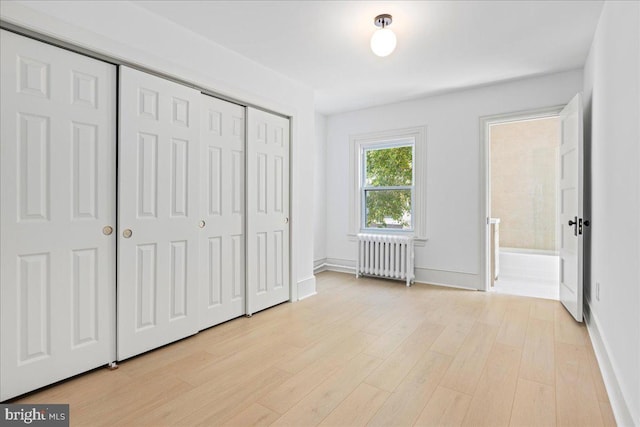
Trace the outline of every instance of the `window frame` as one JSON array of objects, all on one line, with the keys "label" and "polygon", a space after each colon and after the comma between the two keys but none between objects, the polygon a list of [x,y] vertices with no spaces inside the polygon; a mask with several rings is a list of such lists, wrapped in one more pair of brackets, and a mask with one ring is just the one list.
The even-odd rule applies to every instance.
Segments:
[{"label": "window frame", "polygon": [[[427,130],[426,126],[418,126],[409,128],[388,130],[349,135],[349,218],[347,234],[348,240],[353,241],[357,240],[357,234],[361,232],[385,234],[401,234],[412,235],[416,246],[423,246],[428,239],[427,228],[427,169],[427,143],[426,138]],[[412,230],[408,230],[381,228],[365,228],[364,223],[363,174],[364,174],[362,157],[364,148],[380,148],[398,145],[408,145],[406,141],[411,141],[413,145],[413,181],[412,204]]]},{"label": "window frame", "polygon": [[[415,172],[415,138],[406,138],[401,140],[391,141],[386,141],[378,143],[362,144],[360,147],[360,204],[361,202],[360,212],[361,216],[360,221],[360,231],[371,232],[389,232],[396,233],[400,232],[409,233],[413,233],[415,228],[414,224]],[[366,155],[368,151],[390,149],[410,146],[412,150],[412,184],[399,186],[369,186],[366,184],[367,180],[367,168]],[[367,191],[394,191],[392,190],[403,191],[409,190],[411,193],[411,227],[406,229],[399,229],[379,227],[367,227],[367,221],[366,198]]]}]

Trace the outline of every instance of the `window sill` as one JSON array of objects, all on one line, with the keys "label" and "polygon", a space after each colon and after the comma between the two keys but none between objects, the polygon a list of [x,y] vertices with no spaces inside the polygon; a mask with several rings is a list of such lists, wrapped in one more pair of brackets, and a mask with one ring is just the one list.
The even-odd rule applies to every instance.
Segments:
[{"label": "window sill", "polygon": [[[419,238],[414,236],[414,246],[417,247],[425,247],[427,240],[428,242],[428,238],[424,237]],[[348,241],[350,241],[354,242],[358,240],[357,238],[357,234],[348,233],[347,235]],[[395,233],[392,234],[410,234],[408,233],[399,233]],[[373,234],[377,232],[371,230],[371,234]],[[383,233],[378,232],[376,233],[382,234],[385,234]],[[366,232],[370,232],[370,231],[364,231]]]}]

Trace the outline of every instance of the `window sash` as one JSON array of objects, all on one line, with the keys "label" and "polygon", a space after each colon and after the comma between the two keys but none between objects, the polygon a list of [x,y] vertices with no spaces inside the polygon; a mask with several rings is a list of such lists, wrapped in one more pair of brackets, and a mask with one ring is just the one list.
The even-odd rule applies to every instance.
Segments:
[{"label": "window sash", "polygon": [[[413,232],[415,228],[414,210],[415,200],[414,194],[415,190],[415,140],[404,140],[372,144],[368,144],[361,149],[361,167],[360,194],[361,210],[360,229],[369,231],[382,230],[395,233],[402,232]],[[410,227],[406,229],[390,229],[379,227],[367,227],[367,220],[366,195],[367,191],[395,191],[403,190],[411,192],[411,198],[410,207],[411,222]],[[398,148],[402,147],[411,147],[412,151],[411,163],[412,181],[412,185],[392,186],[375,186],[367,185],[367,153],[371,151]]]},{"label": "window sash", "polygon": [[[391,186],[396,188],[404,187],[413,188],[415,185],[415,139],[406,139],[392,142],[373,143],[362,146],[361,153],[361,171],[360,188],[382,188],[384,187],[368,186],[367,183],[367,152],[381,150],[406,147],[411,147],[412,151],[411,162],[411,169],[412,175],[411,180],[412,182],[410,186]],[[412,206],[413,204],[413,193],[412,195]]]},{"label": "window sash", "polygon": [[[415,219],[414,215],[415,205],[415,186],[393,186],[389,187],[363,187],[360,194],[361,202],[361,215],[362,213],[360,228],[361,230],[372,231],[378,231],[382,230],[393,233],[412,232],[415,230]],[[378,191],[411,191],[410,214],[411,220],[410,227],[403,229],[396,229],[380,227],[367,227],[367,220],[366,195],[367,192],[375,192]]]}]

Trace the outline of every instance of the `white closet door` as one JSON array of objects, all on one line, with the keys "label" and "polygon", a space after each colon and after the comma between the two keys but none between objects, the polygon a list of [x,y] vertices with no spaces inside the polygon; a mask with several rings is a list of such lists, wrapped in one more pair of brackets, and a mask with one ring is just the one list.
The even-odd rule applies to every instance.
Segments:
[{"label": "white closet door", "polygon": [[199,114],[200,93],[193,89],[135,70],[122,66],[120,70],[119,153],[118,183],[119,187],[118,260],[118,359],[121,360],[196,333],[198,328],[198,242],[199,202],[198,198]]},{"label": "white closet door", "polygon": [[116,91],[116,71],[115,66],[1,30],[0,36],[1,68],[0,221],[0,400],[5,400],[115,360],[115,233],[109,234],[109,227],[115,227]]},{"label": "white closet door", "polygon": [[251,314],[290,299],[289,244],[289,119],[251,108],[247,108],[247,282],[247,313]]},{"label": "white closet door", "polygon": [[201,95],[200,184],[201,219],[200,244],[200,329],[204,329],[245,314],[245,261],[244,234],[244,157],[245,135],[244,107],[206,95]]}]

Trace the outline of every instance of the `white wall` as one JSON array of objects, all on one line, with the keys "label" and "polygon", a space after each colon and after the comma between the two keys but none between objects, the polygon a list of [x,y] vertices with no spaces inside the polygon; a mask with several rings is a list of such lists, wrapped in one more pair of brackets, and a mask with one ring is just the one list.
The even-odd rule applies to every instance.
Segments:
[{"label": "white wall", "polygon": [[[585,295],[588,305],[586,317],[617,421],[619,425],[640,425],[640,269],[640,141],[640,2],[606,2],[598,26],[584,71],[585,127],[585,143],[591,146],[591,242],[589,280],[585,285]],[[600,284],[599,301],[596,297],[596,281]]]},{"label": "white wall", "polygon": [[326,255],[326,189],[325,182],[326,148],[326,125],[327,121],[325,116],[320,114],[316,113],[315,118],[315,127],[316,143],[314,157],[314,267],[320,267],[325,263]]},{"label": "white wall", "polygon": [[131,3],[123,1],[86,2],[72,1],[9,1],[0,4],[0,17],[7,22],[129,62],[192,82],[197,85],[227,96],[293,117],[292,152],[292,245],[294,280],[294,298],[301,297],[315,292],[315,280],[313,274],[313,192],[309,190],[313,187],[314,119],[313,90],[206,39],[190,31]]},{"label": "white wall", "polygon": [[353,267],[357,246],[347,238],[348,216],[349,135],[353,134],[427,125],[427,241],[424,247],[416,248],[416,281],[480,289],[484,289],[480,259],[481,231],[484,232],[484,215],[480,210],[480,117],[565,104],[582,88],[582,71],[576,70],[552,75],[504,83],[352,112],[329,116],[327,126],[327,168],[326,177],[327,199],[327,263],[342,267]]}]

